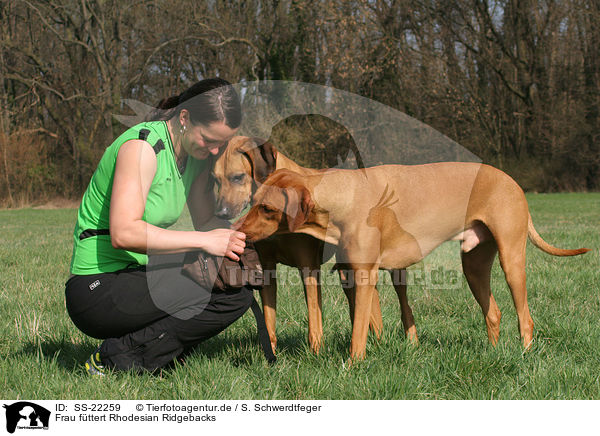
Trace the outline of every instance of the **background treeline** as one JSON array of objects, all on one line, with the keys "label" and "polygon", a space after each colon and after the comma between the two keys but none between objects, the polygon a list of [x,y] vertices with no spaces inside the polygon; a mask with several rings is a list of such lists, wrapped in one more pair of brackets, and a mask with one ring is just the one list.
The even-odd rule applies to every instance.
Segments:
[{"label": "background treeline", "polygon": [[[600,3],[596,0],[315,0],[303,1],[275,0],[215,1],[181,0],[1,0],[0,11],[0,202],[7,207],[56,197],[79,198],[103,150],[125,127],[111,115],[128,113],[121,100],[128,98],[154,105],[163,96],[176,94],[199,78],[219,75],[233,82],[268,79],[301,81],[331,86],[377,100],[429,124],[492,164],[506,170],[528,190],[597,190],[600,186],[599,117],[600,63]],[[323,150],[326,146],[322,120],[290,126],[310,137],[312,128]],[[289,132],[281,140],[294,141]]]}]

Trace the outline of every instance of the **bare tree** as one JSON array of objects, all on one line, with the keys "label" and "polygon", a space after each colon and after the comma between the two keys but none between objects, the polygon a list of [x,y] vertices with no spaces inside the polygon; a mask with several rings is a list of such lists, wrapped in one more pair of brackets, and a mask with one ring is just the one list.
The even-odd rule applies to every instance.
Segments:
[{"label": "bare tree", "polygon": [[[0,198],[6,204],[16,204],[18,198],[44,198],[52,195],[79,196],[104,149],[124,128],[112,114],[127,114],[121,100],[129,97],[150,105],[204,77],[220,76],[234,82],[246,80],[294,80],[329,85],[375,99],[428,123],[490,162],[508,171],[529,190],[596,189],[600,186],[599,114],[600,64],[600,8],[595,0],[254,0],[213,2],[149,0],[6,0],[0,3],[0,154]],[[324,124],[298,121],[295,130]],[[313,130],[315,141],[323,142],[323,132]]]}]

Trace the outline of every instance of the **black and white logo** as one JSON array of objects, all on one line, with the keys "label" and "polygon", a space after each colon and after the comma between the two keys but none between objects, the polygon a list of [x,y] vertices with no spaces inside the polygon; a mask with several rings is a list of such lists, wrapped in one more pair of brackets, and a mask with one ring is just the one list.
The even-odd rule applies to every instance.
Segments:
[{"label": "black and white logo", "polygon": [[16,429],[48,429],[51,412],[48,410],[34,403],[22,401],[7,405],[2,405],[6,410],[6,428],[9,433],[14,433]]}]

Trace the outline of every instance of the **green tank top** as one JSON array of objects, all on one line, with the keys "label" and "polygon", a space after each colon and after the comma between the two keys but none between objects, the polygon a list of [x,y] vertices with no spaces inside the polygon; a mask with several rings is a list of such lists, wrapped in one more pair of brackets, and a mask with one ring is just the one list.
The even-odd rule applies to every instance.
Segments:
[{"label": "green tank top", "polygon": [[157,162],[156,172],[148,192],[145,209],[142,219],[148,223],[163,228],[167,228],[176,222],[182,213],[192,182],[206,168],[206,161],[200,161],[188,156],[186,168],[182,177],[177,167],[173,147],[165,121],[154,121],[139,124],[127,130],[121,135],[107,148],[96,169],[84,194],[78,212],[74,233],[74,244],[70,269],[71,274],[84,275],[116,271],[147,264],[147,255],[113,248],[109,233],[109,211],[117,154],[122,144],[129,140],[140,139],[147,141],[153,148],[156,154]]}]

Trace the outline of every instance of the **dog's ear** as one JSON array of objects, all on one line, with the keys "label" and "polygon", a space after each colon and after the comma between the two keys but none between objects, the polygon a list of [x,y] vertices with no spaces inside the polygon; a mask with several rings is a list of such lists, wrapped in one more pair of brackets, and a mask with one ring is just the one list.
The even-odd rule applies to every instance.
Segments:
[{"label": "dog's ear", "polygon": [[292,232],[296,231],[299,227],[306,223],[310,214],[314,208],[314,203],[311,195],[308,189],[304,185],[299,185],[294,187],[287,187],[284,191],[287,198],[285,213],[287,217],[289,231]]},{"label": "dog's ear", "polygon": [[257,182],[262,184],[269,175],[275,171],[276,163],[276,154],[277,152],[274,146],[269,142],[259,138],[251,138],[244,143],[238,150],[238,151],[246,156],[249,161],[251,166],[252,178]]}]

